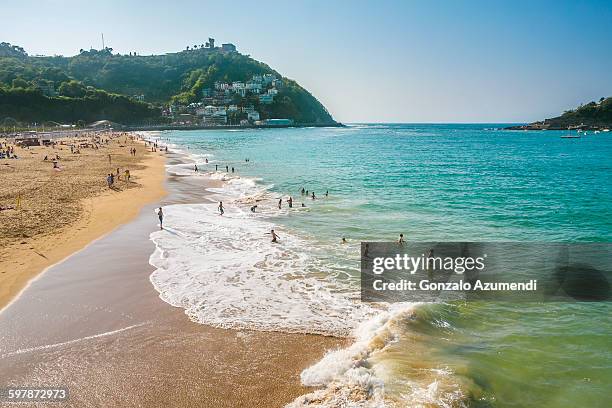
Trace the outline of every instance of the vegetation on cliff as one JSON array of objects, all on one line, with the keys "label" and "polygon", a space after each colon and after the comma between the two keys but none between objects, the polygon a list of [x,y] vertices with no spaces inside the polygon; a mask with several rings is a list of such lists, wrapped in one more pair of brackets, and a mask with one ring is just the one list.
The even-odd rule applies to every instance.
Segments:
[{"label": "vegetation on cliff", "polygon": [[[265,64],[236,52],[224,52],[218,49],[191,49],[176,53],[161,55],[142,56],[135,53],[124,55],[113,53],[112,49],[82,51],[74,57],[52,56],[29,56],[22,48],[6,43],[0,43],[0,122],[7,118],[27,122],[41,122],[47,120],[73,123],[79,120],[90,121],[104,119],[124,123],[143,123],[163,120],[160,115],[162,106],[171,103],[186,104],[199,101],[202,97],[202,89],[214,87],[215,82],[247,81],[254,75],[272,74],[283,80],[273,103],[261,106],[256,97],[246,101],[257,106],[264,118],[289,118],[298,123],[334,123],[331,116],[320,102],[294,81],[285,78]],[[136,99],[139,95],[144,95],[144,102]]]}]

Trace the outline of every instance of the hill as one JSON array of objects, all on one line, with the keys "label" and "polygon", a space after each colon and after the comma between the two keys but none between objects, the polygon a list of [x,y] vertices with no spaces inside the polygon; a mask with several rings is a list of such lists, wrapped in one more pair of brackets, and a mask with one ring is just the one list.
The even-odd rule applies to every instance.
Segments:
[{"label": "hill", "polygon": [[597,102],[592,102],[581,106],[573,110],[566,111],[560,116],[533,123],[526,125],[509,127],[508,129],[519,130],[564,130],[570,128],[579,128],[587,130],[612,129],[612,97],[602,98]]},{"label": "hill", "polygon": [[[284,77],[266,65],[238,52],[208,45],[163,55],[140,56],[135,53],[124,55],[113,53],[112,49],[81,51],[77,56],[29,56],[22,48],[6,43],[0,43],[0,126],[7,121],[32,122],[54,121],[65,123],[88,122],[105,119],[126,124],[167,123],[175,119],[177,113],[195,113],[195,107],[213,104],[217,107],[237,106],[225,121],[253,119],[245,111],[257,112],[260,119],[281,118],[291,119],[296,123],[321,124],[334,124],[333,119],[322,104],[296,82]],[[228,92],[227,86],[233,91],[232,84],[243,84],[261,78],[275,78],[257,89]],[[172,111],[174,117],[161,115]]]}]

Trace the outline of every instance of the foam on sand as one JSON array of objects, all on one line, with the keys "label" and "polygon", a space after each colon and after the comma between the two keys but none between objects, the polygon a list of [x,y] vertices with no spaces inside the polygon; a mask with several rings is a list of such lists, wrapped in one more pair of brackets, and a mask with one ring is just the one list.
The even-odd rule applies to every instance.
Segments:
[{"label": "foam on sand", "polygon": [[157,268],[150,279],[162,299],[174,306],[182,307],[193,321],[218,327],[308,333],[344,336],[349,335],[358,323],[373,313],[369,306],[353,302],[354,294],[347,286],[318,277],[313,273],[325,267],[308,255],[307,242],[281,229],[275,229],[281,237],[280,243],[272,243],[269,233],[274,225],[235,206],[226,206],[225,216],[218,215],[216,203],[173,205],[164,207],[164,229],[150,234],[156,248],[149,261]]}]

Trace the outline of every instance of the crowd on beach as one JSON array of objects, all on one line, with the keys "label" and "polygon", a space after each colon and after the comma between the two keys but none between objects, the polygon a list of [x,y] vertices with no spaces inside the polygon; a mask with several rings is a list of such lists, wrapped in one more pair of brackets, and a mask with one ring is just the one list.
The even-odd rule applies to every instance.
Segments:
[{"label": "crowd on beach", "polygon": [[6,142],[0,142],[0,159],[18,159],[18,156],[15,154],[13,145],[10,145]]}]

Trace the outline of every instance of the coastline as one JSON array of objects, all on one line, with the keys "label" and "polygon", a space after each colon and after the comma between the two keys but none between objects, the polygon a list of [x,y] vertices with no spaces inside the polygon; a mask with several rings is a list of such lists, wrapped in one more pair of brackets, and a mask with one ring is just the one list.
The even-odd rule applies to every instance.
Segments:
[{"label": "coastline", "polygon": [[[111,407],[150,406],[281,407],[312,390],[300,384],[301,371],[322,358],[324,351],[344,346],[347,339],[314,335],[215,328],[192,322],[181,308],[175,308],[162,301],[149,280],[153,267],[147,261],[154,248],[148,234],[157,229],[153,211],[156,205],[143,206],[134,220],[121,226],[59,263],[51,267],[0,314],[0,331],[5,334],[0,340],[0,382],[7,385],[28,384],[63,384],[71,390],[67,406],[106,406]],[[207,200],[206,184],[173,175],[165,175],[167,194],[163,200],[163,205]],[[166,159],[172,164],[174,155],[170,153]]]},{"label": "coastline", "polygon": [[29,282],[45,270],[79,251],[96,240],[136,217],[143,206],[164,197],[165,158],[147,151],[144,158],[138,163],[145,168],[132,171],[133,178],[141,186],[120,191],[111,190],[85,198],[80,201],[81,211],[77,220],[50,234],[39,234],[27,239],[20,239],[0,249],[2,262],[0,266],[0,311],[5,308],[28,286]]}]

